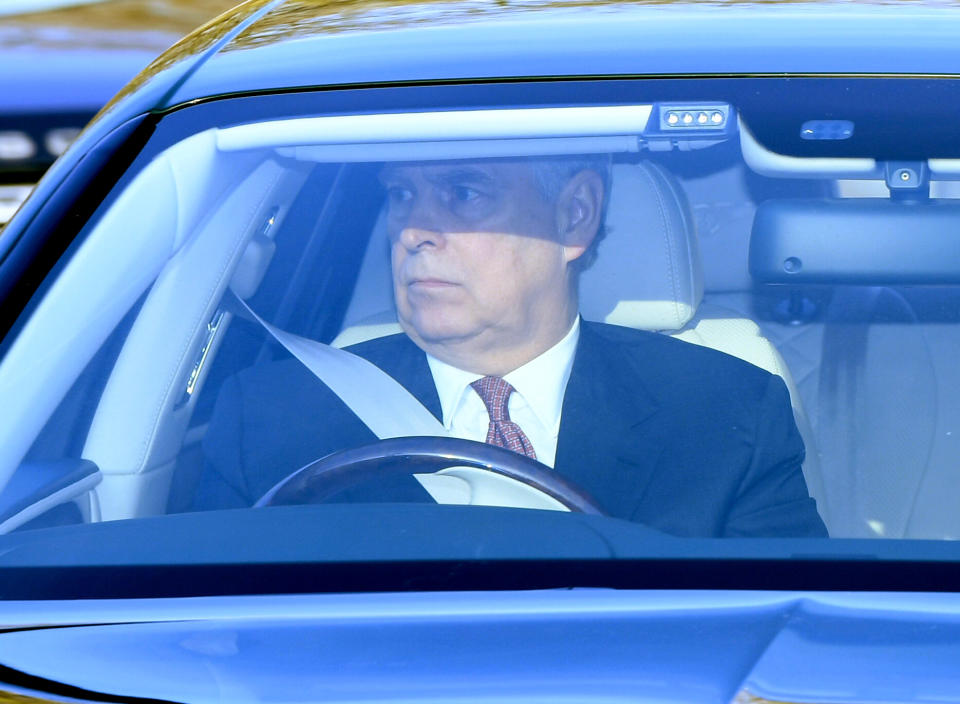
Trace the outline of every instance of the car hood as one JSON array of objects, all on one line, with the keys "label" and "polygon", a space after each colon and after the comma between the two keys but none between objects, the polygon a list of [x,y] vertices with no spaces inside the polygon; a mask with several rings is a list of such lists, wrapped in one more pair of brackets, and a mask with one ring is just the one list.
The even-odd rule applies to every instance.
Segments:
[{"label": "car hood", "polygon": [[572,701],[744,702],[754,697],[791,702],[960,702],[960,597],[955,595],[682,591],[625,591],[576,589],[551,591],[425,593],[58,602],[0,603],[0,677],[6,690],[35,696],[110,701],[144,698],[173,702],[440,701]]}]

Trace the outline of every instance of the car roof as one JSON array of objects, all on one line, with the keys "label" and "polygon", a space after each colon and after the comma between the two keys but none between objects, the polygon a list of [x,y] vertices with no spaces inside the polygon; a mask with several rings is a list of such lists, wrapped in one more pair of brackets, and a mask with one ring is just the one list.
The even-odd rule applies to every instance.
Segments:
[{"label": "car roof", "polygon": [[265,91],[296,87],[468,79],[597,75],[809,73],[960,73],[960,55],[956,51],[960,14],[954,3],[881,3],[795,2],[791,3],[550,1],[504,0],[495,3],[458,0],[357,0],[332,3],[319,0],[278,0],[245,4],[246,19],[229,15],[179,44],[178,52],[202,53],[202,60],[164,101],[170,105],[228,92]]},{"label": "car roof", "polygon": [[89,137],[144,112],[159,111],[214,97],[317,87],[540,78],[697,75],[872,74],[960,74],[960,55],[955,48],[960,31],[960,0],[930,0],[907,3],[822,1],[754,2],[683,0],[353,0],[249,0],[190,34],[160,56],[100,113],[113,116]]}]

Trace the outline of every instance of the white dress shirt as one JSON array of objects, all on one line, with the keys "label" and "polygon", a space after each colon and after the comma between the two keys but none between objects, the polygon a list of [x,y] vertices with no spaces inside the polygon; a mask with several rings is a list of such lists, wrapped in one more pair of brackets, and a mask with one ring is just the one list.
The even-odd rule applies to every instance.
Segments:
[{"label": "white dress shirt", "polygon": [[[511,420],[519,425],[530,441],[539,462],[554,467],[564,393],[570,375],[579,334],[579,315],[570,330],[559,342],[534,359],[503,377],[515,389],[508,400],[508,411]],[[427,355],[429,365],[440,399],[444,424],[454,437],[485,442],[489,425],[489,415],[483,401],[470,384],[484,376],[459,369]]]}]

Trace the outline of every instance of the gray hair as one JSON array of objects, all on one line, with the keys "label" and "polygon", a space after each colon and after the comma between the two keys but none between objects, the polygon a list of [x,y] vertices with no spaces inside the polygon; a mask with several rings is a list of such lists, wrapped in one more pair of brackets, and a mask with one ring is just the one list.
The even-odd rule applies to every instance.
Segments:
[{"label": "gray hair", "polygon": [[558,198],[569,181],[576,175],[585,170],[592,170],[601,177],[604,188],[604,197],[601,224],[595,237],[588,249],[573,264],[578,272],[587,268],[595,261],[598,245],[606,234],[605,219],[607,203],[609,199],[612,165],[611,157],[607,153],[598,155],[584,155],[536,158],[531,160],[537,187],[547,202],[553,202]]}]

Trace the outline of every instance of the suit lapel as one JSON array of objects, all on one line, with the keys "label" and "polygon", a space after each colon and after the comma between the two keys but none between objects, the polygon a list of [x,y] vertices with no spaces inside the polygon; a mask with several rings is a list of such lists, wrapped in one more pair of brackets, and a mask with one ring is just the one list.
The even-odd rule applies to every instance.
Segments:
[{"label": "suit lapel", "polygon": [[442,408],[425,353],[404,335],[395,336],[396,345],[385,354],[372,361],[389,374],[415,396],[436,418],[442,422]]},{"label": "suit lapel", "polygon": [[598,326],[583,322],[573,367],[564,397],[555,468],[564,476],[585,489],[612,515],[628,519],[638,504],[655,468],[662,449],[663,438],[655,431],[656,423],[649,422],[657,415],[658,403],[642,381],[642,357],[634,344],[626,345],[619,340],[607,339]]}]

